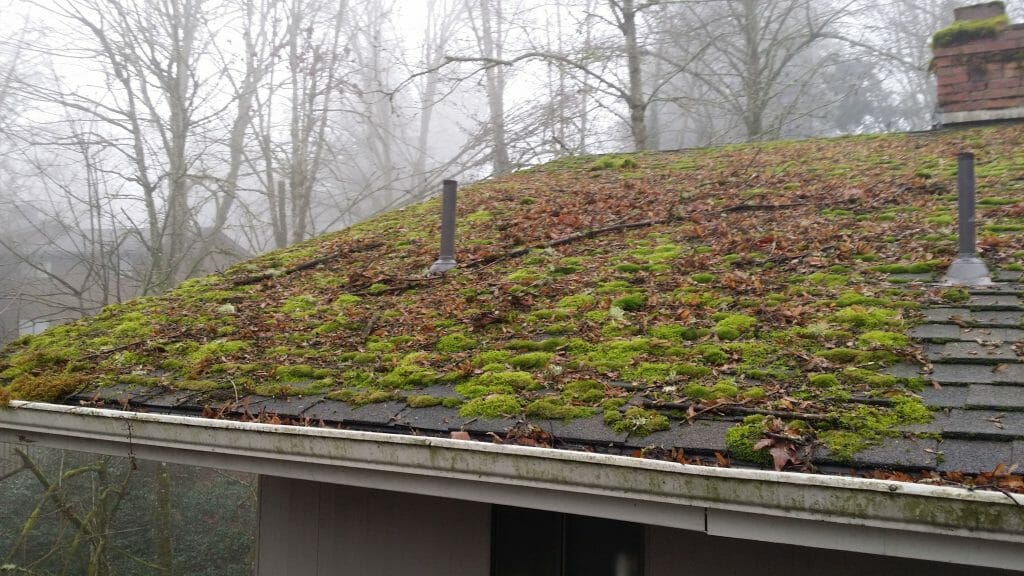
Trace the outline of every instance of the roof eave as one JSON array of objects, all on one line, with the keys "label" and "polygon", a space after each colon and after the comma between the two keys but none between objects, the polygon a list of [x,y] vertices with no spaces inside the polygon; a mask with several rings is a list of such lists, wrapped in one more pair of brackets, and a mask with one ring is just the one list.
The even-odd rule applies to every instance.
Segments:
[{"label": "roof eave", "polygon": [[689,466],[620,456],[381,433],[251,423],[14,401],[10,409],[0,410],[0,442],[31,443],[74,450],[243,471],[261,474],[590,515],[705,532],[713,535],[1002,568],[1019,568],[1024,562],[1024,500],[1021,496],[851,477]]}]

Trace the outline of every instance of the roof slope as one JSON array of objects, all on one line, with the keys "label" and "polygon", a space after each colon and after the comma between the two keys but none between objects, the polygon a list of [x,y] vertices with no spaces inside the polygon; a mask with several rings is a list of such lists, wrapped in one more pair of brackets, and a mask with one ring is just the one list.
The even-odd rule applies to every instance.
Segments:
[{"label": "roof slope", "polygon": [[[927,372],[930,353],[906,335],[933,307],[949,307],[968,295],[926,284],[955,255],[955,154],[963,148],[977,152],[984,257],[1011,278],[1024,259],[1020,237],[1024,221],[1024,126],[1004,125],[953,131],[759,144],[687,151],[567,159],[466,188],[459,193],[458,269],[439,279],[423,276],[436,255],[439,204],[435,199],[236,266],[222,274],[189,281],[164,297],[140,299],[106,309],[98,316],[14,342],[0,363],[0,396],[51,401],[114,403],[137,409],[203,412],[211,416],[447,434],[451,430],[498,434],[505,441],[624,450],[687,461],[704,456],[779,467],[845,464],[913,470],[943,469],[939,441],[943,417],[927,407],[957,402],[951,392],[940,400]],[[996,434],[1008,461],[1024,459],[1024,422]],[[1010,373],[1001,384],[1024,385],[1018,349],[1009,348],[991,373]],[[929,312],[936,319],[955,324],[963,312]],[[985,472],[975,461],[951,471]],[[953,378],[951,384],[987,383]]]}]

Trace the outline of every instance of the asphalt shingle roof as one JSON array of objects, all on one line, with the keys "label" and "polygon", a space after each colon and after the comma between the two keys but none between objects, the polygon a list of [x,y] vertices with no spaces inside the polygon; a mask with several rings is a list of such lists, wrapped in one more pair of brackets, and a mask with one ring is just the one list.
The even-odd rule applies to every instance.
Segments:
[{"label": "asphalt shingle roof", "polygon": [[[219,275],[190,281],[169,294],[113,306],[96,317],[16,341],[0,362],[0,400],[11,397],[213,417],[441,435],[464,430],[480,440],[585,449],[690,461],[862,474],[962,474],[1009,473],[1024,455],[1023,294],[1018,270],[1024,266],[1024,127],[1009,125],[928,133],[757,144],[677,152],[573,158],[468,187],[460,196],[459,268],[441,278],[422,275],[437,254],[437,200],[377,217],[366,223],[243,263]],[[955,153],[966,147],[978,154],[980,244],[1000,283],[968,293],[933,284],[955,253]]]}]

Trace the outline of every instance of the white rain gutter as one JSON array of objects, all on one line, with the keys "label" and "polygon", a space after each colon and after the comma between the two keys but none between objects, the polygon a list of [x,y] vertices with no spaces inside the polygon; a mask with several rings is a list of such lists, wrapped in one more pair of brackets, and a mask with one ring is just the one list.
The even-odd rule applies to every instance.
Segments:
[{"label": "white rain gutter", "polygon": [[267,475],[581,514],[705,532],[711,535],[1009,569],[1024,569],[1024,496],[838,476],[694,466],[610,455],[393,434],[250,423],[14,401],[8,409],[0,409],[0,442],[27,444],[242,471]]}]

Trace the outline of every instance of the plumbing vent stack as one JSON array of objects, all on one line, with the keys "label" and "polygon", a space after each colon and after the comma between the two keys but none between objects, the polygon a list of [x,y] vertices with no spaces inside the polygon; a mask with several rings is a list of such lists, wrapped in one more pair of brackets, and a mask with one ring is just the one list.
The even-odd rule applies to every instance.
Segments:
[{"label": "plumbing vent stack", "polygon": [[944,285],[986,285],[991,283],[987,266],[977,255],[976,242],[976,223],[974,155],[968,152],[958,154],[958,217],[959,255],[950,266],[943,280]]},{"label": "plumbing vent stack", "polygon": [[434,262],[429,271],[432,274],[442,274],[456,267],[455,251],[456,204],[458,183],[454,180],[445,180],[443,184],[442,203],[442,219],[440,253],[438,260]]}]

